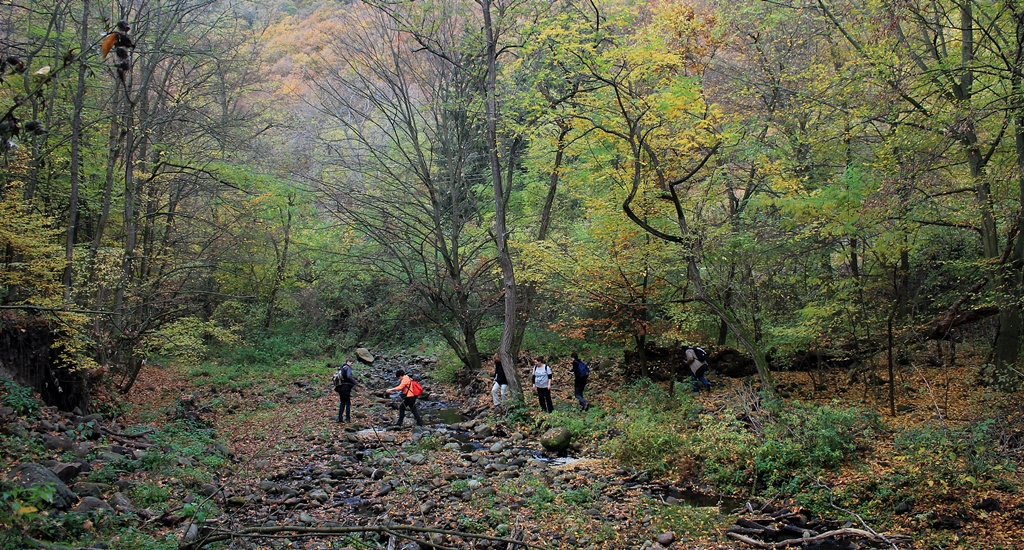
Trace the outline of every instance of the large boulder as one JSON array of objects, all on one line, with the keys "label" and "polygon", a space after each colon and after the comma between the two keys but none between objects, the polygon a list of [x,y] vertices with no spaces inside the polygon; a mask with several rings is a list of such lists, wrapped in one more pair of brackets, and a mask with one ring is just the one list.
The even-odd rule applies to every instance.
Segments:
[{"label": "large boulder", "polygon": [[571,441],[571,434],[567,428],[563,427],[555,427],[546,431],[540,438],[541,445],[546,449],[553,452],[562,452],[569,448]]},{"label": "large boulder", "polygon": [[54,509],[67,510],[80,498],[68,488],[54,472],[42,465],[33,463],[25,463],[14,468],[7,476],[9,480],[29,489],[41,486],[48,483],[54,484],[55,490],[53,502]]},{"label": "large boulder", "polygon": [[355,353],[359,359],[361,361],[369,364],[374,362],[375,358],[368,349],[362,347],[355,349]]}]

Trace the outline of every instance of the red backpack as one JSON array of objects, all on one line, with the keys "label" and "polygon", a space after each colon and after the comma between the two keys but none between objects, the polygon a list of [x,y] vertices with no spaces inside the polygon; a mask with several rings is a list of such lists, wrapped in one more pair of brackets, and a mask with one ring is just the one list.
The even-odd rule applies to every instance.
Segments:
[{"label": "red backpack", "polygon": [[422,385],[418,382],[412,379],[410,387],[410,392],[413,397],[418,397],[423,393],[423,389]]}]

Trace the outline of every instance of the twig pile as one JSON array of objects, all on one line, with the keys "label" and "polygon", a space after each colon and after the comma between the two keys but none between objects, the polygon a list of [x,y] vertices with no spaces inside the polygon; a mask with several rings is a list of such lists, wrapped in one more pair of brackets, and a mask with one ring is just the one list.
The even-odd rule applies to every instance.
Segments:
[{"label": "twig pile", "polygon": [[729,528],[726,533],[728,537],[756,548],[769,549],[778,549],[808,545],[830,541],[828,548],[856,550],[865,547],[854,542],[860,542],[874,548],[881,547],[898,549],[897,543],[907,542],[910,538],[902,536],[886,536],[869,529],[854,528],[848,523],[838,527],[832,522],[813,518],[811,512],[802,508],[784,508],[774,509],[769,506],[756,511],[749,503],[746,510],[752,517],[739,517],[734,526]]}]

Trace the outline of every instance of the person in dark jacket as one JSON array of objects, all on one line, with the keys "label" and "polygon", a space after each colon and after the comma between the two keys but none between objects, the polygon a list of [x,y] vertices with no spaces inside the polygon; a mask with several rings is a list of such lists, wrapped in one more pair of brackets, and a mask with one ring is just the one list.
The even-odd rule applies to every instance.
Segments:
[{"label": "person in dark jacket", "polygon": [[583,395],[585,387],[589,377],[589,369],[586,364],[579,359],[578,352],[571,353],[572,363],[570,372],[574,375],[574,394],[580,405],[580,410],[585,411],[589,409],[589,404]]},{"label": "person in dark jacket", "polygon": [[508,400],[508,381],[498,354],[496,353],[493,357],[495,367],[495,371],[493,383],[491,390],[492,401],[495,408],[506,404]]},{"label": "person in dark jacket", "polygon": [[353,359],[349,358],[346,362],[339,367],[333,378],[335,392],[338,392],[340,400],[337,422],[351,422],[351,393],[356,384],[352,371]]},{"label": "person in dark jacket", "polygon": [[708,369],[707,362],[699,359],[696,352],[692,346],[688,346],[685,351],[685,361],[692,375],[693,392],[698,393],[703,389],[711,392],[711,385],[705,376]]}]

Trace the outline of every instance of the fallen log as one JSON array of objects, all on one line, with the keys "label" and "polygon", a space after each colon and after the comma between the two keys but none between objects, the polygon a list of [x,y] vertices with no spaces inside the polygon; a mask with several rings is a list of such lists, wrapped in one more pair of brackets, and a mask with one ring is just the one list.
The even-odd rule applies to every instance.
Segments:
[{"label": "fallen log", "polygon": [[901,537],[882,537],[865,530],[853,528],[842,528],[822,533],[816,536],[806,536],[774,542],[764,542],[742,535],[730,532],[725,534],[733,539],[755,547],[770,550],[798,546],[831,538],[841,538],[851,536],[879,543],[889,543],[893,540],[897,540]]}]

